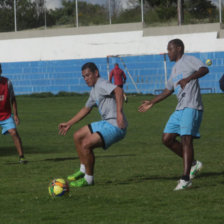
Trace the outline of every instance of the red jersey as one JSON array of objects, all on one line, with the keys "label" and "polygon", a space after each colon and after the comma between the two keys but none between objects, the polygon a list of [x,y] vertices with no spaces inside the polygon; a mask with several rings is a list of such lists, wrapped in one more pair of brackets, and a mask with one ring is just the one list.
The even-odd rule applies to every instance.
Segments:
[{"label": "red jersey", "polygon": [[8,86],[8,79],[4,77],[0,77],[0,121],[8,119],[11,115],[11,109],[10,96],[10,92]]},{"label": "red jersey", "polygon": [[126,80],[126,76],[123,70],[121,69],[116,65],[114,69],[110,72],[110,76],[109,79],[111,83],[113,76],[114,78],[114,84],[117,85],[123,85],[125,80]]}]

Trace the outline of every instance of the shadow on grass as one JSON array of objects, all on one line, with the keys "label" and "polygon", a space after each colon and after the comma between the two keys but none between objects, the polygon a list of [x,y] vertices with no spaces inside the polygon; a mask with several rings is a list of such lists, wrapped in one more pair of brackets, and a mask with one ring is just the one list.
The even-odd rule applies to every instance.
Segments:
[{"label": "shadow on grass", "polygon": [[[55,153],[59,152],[52,149],[43,149],[45,150],[41,149],[37,148],[37,147],[26,146],[22,149],[24,150],[24,155],[29,154],[44,154]],[[4,156],[17,155],[17,151],[15,146],[13,144],[12,146],[2,147],[0,147],[0,156]]]},{"label": "shadow on grass", "polygon": [[6,156],[13,155],[17,155],[17,152],[15,147],[11,146],[12,147],[3,147],[5,148],[1,147],[0,148],[0,156]]},{"label": "shadow on grass", "polygon": [[[43,162],[60,162],[72,160],[77,160],[80,158],[76,157],[63,157],[59,158],[48,158],[40,160],[30,161],[28,161],[28,163]],[[136,156],[136,154],[128,154],[124,155],[110,155],[96,156],[96,158],[110,158],[125,157]],[[18,162],[7,162],[6,164],[12,165],[14,164],[18,164]]]},{"label": "shadow on grass", "polygon": [[140,177],[139,176],[137,177],[133,177],[123,181],[108,181],[104,183],[101,184],[104,185],[110,184],[117,185],[124,185],[134,183],[139,183],[147,181],[153,181],[158,180],[162,181],[167,180],[167,181],[172,180],[177,180],[181,177],[177,176],[170,177],[158,176],[146,176],[148,177],[144,176]]},{"label": "shadow on grass", "polygon": [[224,171],[220,172],[210,172],[200,173],[197,177],[197,179],[202,178],[210,177],[215,176],[224,175]]},{"label": "shadow on grass", "polygon": [[[113,184],[114,185],[123,185],[133,183],[139,183],[147,181],[168,181],[172,180],[176,181],[179,180],[180,176],[175,176],[169,177],[171,176],[165,176],[154,175],[150,176],[135,176],[123,181],[106,181],[105,183],[101,183],[101,185]],[[210,172],[202,173],[199,175],[198,175],[196,179],[204,178],[209,177],[213,177],[222,176],[224,175],[224,171],[222,172]]]},{"label": "shadow on grass", "polygon": [[[77,157],[68,157],[64,158],[49,158],[41,161],[47,161],[56,162],[61,161],[72,160],[76,160],[80,158]],[[128,154],[124,155],[107,155],[99,156],[94,156],[97,158],[95,159],[100,158],[112,158],[121,157],[125,157],[136,156],[136,154]]]}]

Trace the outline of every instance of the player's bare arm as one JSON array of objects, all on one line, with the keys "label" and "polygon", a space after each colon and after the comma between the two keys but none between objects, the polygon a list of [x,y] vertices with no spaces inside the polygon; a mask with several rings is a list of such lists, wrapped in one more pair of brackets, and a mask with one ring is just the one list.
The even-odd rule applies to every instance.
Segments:
[{"label": "player's bare arm", "polygon": [[138,111],[141,112],[145,112],[150,109],[153,105],[163,100],[172,94],[173,92],[172,90],[164,89],[164,91],[160,94],[154,98],[150,101],[147,100],[143,101],[143,103],[139,106]]},{"label": "player's bare arm", "polygon": [[208,73],[209,73],[209,69],[206,67],[202,67],[197,71],[195,72],[191,75],[190,76],[179,81],[177,84],[181,86],[182,89],[184,89],[187,83],[194,79],[196,79],[200,78],[204,76]]},{"label": "player's bare arm", "polygon": [[66,122],[60,123],[58,127],[59,131],[59,135],[66,135],[66,134],[71,127],[73,125],[81,120],[87,115],[88,115],[91,110],[91,108],[85,107],[83,107],[73,118]]},{"label": "player's bare arm", "polygon": [[120,87],[116,87],[114,91],[115,95],[116,102],[117,106],[117,121],[118,127],[122,129],[125,128],[125,124],[122,111],[123,107],[123,91]]},{"label": "player's bare arm", "polygon": [[15,96],[13,96],[11,100],[12,108],[13,110],[14,120],[17,126],[18,124],[19,126],[20,121],[19,120],[17,108],[17,104]]}]

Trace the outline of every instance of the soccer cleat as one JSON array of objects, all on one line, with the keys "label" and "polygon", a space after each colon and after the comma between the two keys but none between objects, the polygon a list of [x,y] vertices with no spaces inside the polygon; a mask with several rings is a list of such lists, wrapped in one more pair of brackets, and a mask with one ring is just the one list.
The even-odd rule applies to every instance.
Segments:
[{"label": "soccer cleat", "polygon": [[178,182],[178,183],[175,189],[174,190],[174,191],[181,190],[185,189],[192,186],[192,184],[191,180],[187,181],[186,181],[182,179],[181,178]]},{"label": "soccer cleat", "polygon": [[68,176],[67,179],[70,181],[75,181],[79,180],[79,179],[84,177],[85,175],[86,174],[80,171],[78,171],[73,174]]},{"label": "soccer cleat", "polygon": [[90,186],[94,185],[94,183],[90,184],[87,182],[85,178],[83,178],[79,179],[80,180],[70,182],[69,186],[70,184],[70,187],[81,187]]},{"label": "soccer cleat", "polygon": [[201,162],[197,160],[195,165],[192,166],[190,172],[190,179],[196,178],[195,177],[199,172],[201,170],[203,166]]},{"label": "soccer cleat", "polygon": [[19,163],[22,164],[26,164],[27,162],[28,161],[24,159],[26,158],[21,157],[20,159],[19,157]]}]

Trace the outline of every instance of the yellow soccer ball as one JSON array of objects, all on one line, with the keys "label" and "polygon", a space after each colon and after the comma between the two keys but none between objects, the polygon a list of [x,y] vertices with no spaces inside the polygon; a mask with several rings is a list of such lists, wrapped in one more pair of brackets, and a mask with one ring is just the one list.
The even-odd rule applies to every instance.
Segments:
[{"label": "yellow soccer ball", "polygon": [[209,59],[206,60],[206,65],[211,66],[212,65],[212,61]]},{"label": "yellow soccer ball", "polygon": [[68,184],[65,180],[61,178],[57,178],[57,179],[52,180],[49,185],[48,190],[51,197],[58,197],[68,194],[69,190],[69,188]]}]

